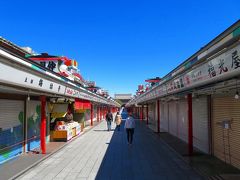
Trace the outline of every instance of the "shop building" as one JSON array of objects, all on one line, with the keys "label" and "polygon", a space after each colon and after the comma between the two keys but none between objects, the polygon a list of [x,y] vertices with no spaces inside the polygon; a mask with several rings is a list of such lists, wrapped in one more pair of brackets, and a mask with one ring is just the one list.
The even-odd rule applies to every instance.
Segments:
[{"label": "shop building", "polygon": [[[240,21],[238,21],[222,33],[164,77],[157,83],[147,91],[131,100],[126,107],[132,107],[138,112],[138,106],[148,105],[152,112],[156,108],[155,120],[156,128],[153,129],[157,132],[167,132],[188,143],[189,155],[193,154],[193,147],[205,153],[215,156],[223,161],[240,169],[240,132],[240,118],[239,109],[240,101],[239,97],[240,59]],[[150,119],[153,116],[151,112],[148,115]],[[155,107],[153,105],[154,101]]]},{"label": "shop building", "polygon": [[[86,89],[78,83],[59,74],[25,57],[29,53],[3,38],[0,38],[0,164],[23,153],[35,150],[36,148],[40,149],[42,154],[46,152],[46,145],[52,138],[52,130],[55,131],[56,125],[51,130],[51,124],[53,119],[62,118],[65,120],[69,120],[68,124],[63,124],[63,121],[56,121],[62,129],[61,133],[64,134],[65,128],[71,128],[71,130],[67,130],[67,141],[78,134],[82,126],[77,122],[81,120],[74,116],[75,114],[86,109],[86,107],[79,107],[74,109],[75,100],[77,99],[89,102],[86,104],[95,104],[99,106],[114,107],[118,107],[120,105]],[[90,119],[91,123],[94,119],[91,117],[96,117],[96,106]]]}]

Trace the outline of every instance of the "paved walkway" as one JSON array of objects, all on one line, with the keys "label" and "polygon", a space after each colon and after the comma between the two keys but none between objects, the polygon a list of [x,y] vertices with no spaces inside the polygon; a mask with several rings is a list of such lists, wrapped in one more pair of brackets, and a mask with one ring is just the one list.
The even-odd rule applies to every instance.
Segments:
[{"label": "paved walkway", "polygon": [[30,167],[36,163],[40,161],[41,161],[48,156],[53,153],[60,148],[66,143],[64,142],[52,142],[47,144],[47,150],[46,155],[33,153],[30,152],[19,156],[8,161],[7,162],[0,165],[0,180],[14,179],[15,175],[16,176]]},{"label": "paved walkway", "polygon": [[63,148],[31,169],[20,177],[17,179],[70,179],[89,179],[106,180],[111,179],[115,180],[122,179],[135,179],[139,180],[144,179],[150,180],[151,179],[174,179],[202,179],[198,174],[185,163],[180,156],[171,149],[155,134],[146,127],[145,123],[137,121],[136,130],[134,136],[134,141],[132,146],[127,145],[125,131],[106,131],[106,124],[104,121],[86,133],[67,145]]}]

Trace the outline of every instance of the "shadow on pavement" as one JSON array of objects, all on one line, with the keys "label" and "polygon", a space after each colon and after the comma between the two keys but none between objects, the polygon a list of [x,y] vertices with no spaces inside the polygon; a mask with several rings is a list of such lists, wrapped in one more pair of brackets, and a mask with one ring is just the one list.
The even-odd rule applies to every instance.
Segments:
[{"label": "shadow on pavement", "polygon": [[[213,156],[201,152],[196,149],[195,148],[192,156],[188,156],[188,144],[185,142],[177,138],[166,132],[161,132],[159,135],[160,139],[161,139],[178,153],[179,153],[188,164],[195,169],[201,174],[206,177],[214,179],[220,178],[219,179],[236,180],[240,179],[240,170],[230,165],[229,165]],[[236,178],[225,178],[228,176],[233,176],[233,175],[238,177]]]},{"label": "shadow on pavement", "polygon": [[[109,145],[107,150],[100,167],[98,173],[96,177],[96,180],[118,179],[121,179],[121,176],[117,178],[118,174],[119,175],[122,168],[120,164],[121,162],[121,152],[123,147],[121,147],[122,145],[122,136],[124,136],[124,134],[123,125],[125,121],[122,121],[121,128],[121,130],[120,131],[114,130],[114,132],[112,136],[111,140],[112,141],[105,143]],[[96,130],[99,131],[108,131],[106,130]],[[119,172],[115,172],[117,168]],[[114,174],[115,178],[111,178]]]},{"label": "shadow on pavement", "polygon": [[[92,130],[98,132],[104,132],[109,130],[106,129],[104,130]],[[113,131],[115,130],[111,130],[109,131]]]},{"label": "shadow on pavement", "polygon": [[110,179],[115,180],[141,180],[174,179],[183,179],[181,180],[190,179],[194,179],[198,180],[203,179],[194,170],[187,166],[187,164],[182,160],[174,153],[160,141],[157,135],[147,128],[144,121],[136,120],[136,128],[134,134],[133,144],[128,146],[127,141],[126,133],[123,127],[125,122],[123,119],[121,126],[121,131],[115,130],[109,143],[109,145],[100,166],[95,179],[98,180],[106,180]]},{"label": "shadow on pavement", "polygon": [[136,143],[135,139],[133,140],[133,144],[134,145],[130,146],[127,144],[127,140],[126,133],[124,127],[125,120],[123,120],[121,124],[121,128],[119,132],[116,128],[109,143],[106,143],[109,145],[98,172],[96,178],[96,180],[106,180],[111,179],[115,180],[130,179],[140,179],[142,178],[137,178],[136,174],[142,174],[139,172],[135,172],[141,169],[136,169],[139,167],[133,166],[137,161],[136,162],[137,158],[134,154],[134,151]]}]

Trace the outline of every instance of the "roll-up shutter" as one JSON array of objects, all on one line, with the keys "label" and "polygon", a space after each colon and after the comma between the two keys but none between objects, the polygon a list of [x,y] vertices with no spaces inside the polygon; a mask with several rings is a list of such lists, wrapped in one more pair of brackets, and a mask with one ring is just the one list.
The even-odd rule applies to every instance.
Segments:
[{"label": "roll-up shutter", "polygon": [[175,136],[177,136],[177,116],[178,118],[177,111],[178,113],[177,106],[178,106],[177,101],[173,101],[169,102],[169,133]]},{"label": "roll-up shutter", "polygon": [[202,151],[202,152],[209,153],[209,142],[208,137],[209,139],[208,128],[208,110],[207,97],[201,97],[197,98],[194,98],[192,104],[193,112],[193,143],[194,147],[195,147]]},{"label": "roll-up shutter", "polygon": [[188,107],[187,100],[185,99],[181,99],[178,104],[179,108],[178,117],[178,123],[177,121],[178,127],[178,137],[183,140],[183,141],[188,142]]},{"label": "roll-up shutter", "polygon": [[[147,106],[145,106],[144,109],[144,120],[147,120]],[[149,112],[149,109],[148,110]]]},{"label": "roll-up shutter", "polygon": [[213,151],[215,156],[224,161],[227,163],[231,164],[240,169],[240,113],[240,101],[235,99],[234,100],[234,95],[233,95],[229,97],[214,97],[213,100],[213,119],[212,123],[213,131]]},{"label": "roll-up shutter", "polygon": [[161,131],[166,132],[168,132],[168,127],[169,129],[168,122],[168,103],[166,102],[162,102],[160,105],[160,125]]},{"label": "roll-up shutter", "polygon": [[156,107],[155,102],[153,103],[148,104],[148,112],[149,122],[150,126],[149,126],[152,130],[156,131],[157,127],[157,122],[155,116]]},{"label": "roll-up shutter", "polygon": [[40,101],[28,101],[27,104],[27,141],[28,139],[27,146],[27,150],[30,151],[36,148],[40,147],[40,131],[41,113],[41,108]]},{"label": "roll-up shutter", "polygon": [[93,105],[94,109],[93,107],[93,121],[97,121],[97,106],[95,105]]},{"label": "roll-up shutter", "polygon": [[22,153],[23,149],[23,132],[24,112],[24,101],[12,100],[6,100],[0,99],[0,163],[1,163]]},{"label": "roll-up shutter", "polygon": [[86,110],[85,115],[85,126],[90,126],[91,120],[91,110],[87,109],[89,110]]},{"label": "roll-up shutter", "polygon": [[147,109],[144,105],[143,110],[143,115],[142,115],[144,120],[146,120],[146,113],[147,115],[146,111],[147,113]]}]

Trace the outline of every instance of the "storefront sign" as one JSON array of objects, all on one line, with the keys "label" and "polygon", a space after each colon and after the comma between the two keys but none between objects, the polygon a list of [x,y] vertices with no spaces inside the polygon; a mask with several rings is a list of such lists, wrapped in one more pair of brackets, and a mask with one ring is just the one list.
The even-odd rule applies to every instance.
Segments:
[{"label": "storefront sign", "polygon": [[[79,86],[74,83],[52,73],[36,66],[36,65],[32,64],[10,54],[0,49],[0,55],[5,58],[2,58],[3,61],[9,61],[10,60],[15,63],[16,62],[21,64],[28,68],[30,72],[22,70],[10,66],[0,62],[0,82],[27,88],[31,89],[35,89],[39,91],[46,92],[74,97],[81,98],[93,101],[98,102],[109,104],[104,98],[91,92],[90,94],[86,89]],[[48,64],[44,64],[44,66],[53,71],[58,66],[50,61]],[[55,82],[60,80],[62,83],[66,83],[76,88],[74,89]],[[42,74],[41,76],[33,74],[33,72],[37,71]],[[53,79],[53,82],[48,78]]]},{"label": "storefront sign", "polygon": [[75,97],[79,97],[79,91],[76,90],[68,87],[66,87],[65,94],[65,95]]},{"label": "storefront sign", "polygon": [[230,77],[240,73],[240,45],[239,45],[234,48],[212,59],[206,63],[179,77],[167,83],[167,89],[168,93],[176,92],[182,89],[190,88],[195,87],[199,85],[210,83],[212,83],[221,78],[222,79]]},{"label": "storefront sign", "polygon": [[82,92],[79,93],[79,98],[81,99],[85,99],[86,98],[86,94]]},{"label": "storefront sign", "polygon": [[0,81],[9,84],[16,85],[27,88],[34,89],[46,92],[56,93],[57,94],[64,94],[65,88],[66,87],[62,85],[52,81],[46,79],[41,77],[24,71],[11,67],[2,63],[0,63]]},{"label": "storefront sign", "polygon": [[237,45],[237,46],[212,59],[205,63],[188,72],[187,72],[180,76],[166,83],[162,84],[151,91],[145,94],[136,101],[139,102],[137,103],[142,102],[146,99],[151,99],[159,97],[189,89],[199,86],[216,82],[217,81],[233,77],[240,74],[240,45]]}]

